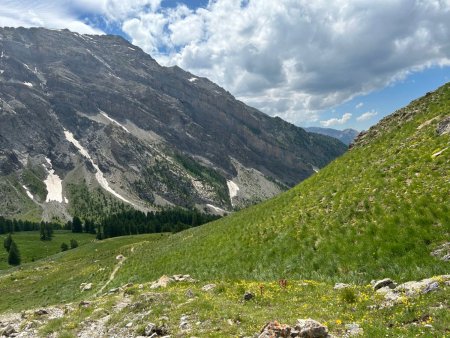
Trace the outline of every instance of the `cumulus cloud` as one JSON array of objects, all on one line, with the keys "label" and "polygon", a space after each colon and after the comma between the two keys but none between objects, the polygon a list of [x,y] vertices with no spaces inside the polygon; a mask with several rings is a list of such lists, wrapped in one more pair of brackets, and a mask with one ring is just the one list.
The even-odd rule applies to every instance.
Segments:
[{"label": "cumulus cloud", "polygon": [[351,119],[352,115],[351,113],[344,113],[342,117],[340,118],[332,118],[327,120],[321,121],[320,122],[321,125],[325,127],[329,127],[338,125],[342,125],[349,121]]},{"label": "cumulus cloud", "polygon": [[450,65],[450,48],[448,44],[450,33],[450,1],[402,0],[384,0],[378,1],[362,0],[318,1],[288,0],[283,1],[261,0],[214,0],[205,8],[191,10],[183,5],[170,9],[146,10],[123,21],[123,29],[133,40],[165,65],[178,65],[198,75],[208,77],[247,102],[256,102],[259,108],[272,115],[278,115],[297,123],[314,120],[320,111],[344,102],[360,94],[367,93],[403,78],[411,72],[420,70],[433,65]]},{"label": "cumulus cloud", "polygon": [[[137,44],[164,65],[177,65],[198,75],[208,77],[247,103],[251,104],[271,115],[277,115],[299,125],[324,119],[323,111],[356,97],[405,78],[408,74],[435,65],[450,65],[450,0],[338,0],[334,1],[322,0],[311,1],[301,0],[210,0],[206,7],[193,10],[182,4],[167,9],[162,0],[60,0],[57,5],[51,0],[15,0],[2,0],[0,19],[5,24],[11,16],[29,25],[41,25],[59,28],[64,25],[64,21],[72,22],[70,29],[84,32],[91,29],[80,17],[79,13],[88,12],[99,16],[108,23],[119,27]],[[16,8],[12,16],[5,9]]]},{"label": "cumulus cloud", "polygon": [[372,110],[364,113],[356,118],[356,120],[360,122],[362,121],[366,121],[379,114],[378,113],[378,112]]}]

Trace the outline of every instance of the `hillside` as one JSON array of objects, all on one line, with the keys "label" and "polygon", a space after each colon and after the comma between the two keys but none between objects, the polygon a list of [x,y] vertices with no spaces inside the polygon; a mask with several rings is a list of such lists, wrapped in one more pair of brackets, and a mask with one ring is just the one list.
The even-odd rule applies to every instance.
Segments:
[{"label": "hillside", "polygon": [[130,208],[153,210],[166,206],[196,207],[207,212],[224,213],[272,197],[311,175],[315,167],[321,168],[346,150],[344,145],[334,139],[311,133],[277,118],[272,118],[238,101],[229,93],[205,78],[197,77],[177,67],[163,67],[140,49],[118,36],[82,35],[65,30],[49,30],[41,28],[0,28],[0,193],[3,197],[0,202],[0,215],[37,220],[68,220],[75,214],[96,219],[117,209]]},{"label": "hillside", "polygon": [[[252,319],[261,327],[272,318],[289,321],[313,314],[316,319],[327,322],[335,332],[339,332],[343,317],[345,322],[358,321],[371,336],[441,336],[448,332],[449,295],[448,276],[435,277],[419,283],[406,283],[392,291],[388,288],[379,293],[365,287],[372,279],[392,278],[399,283],[427,278],[448,273],[448,243],[450,236],[450,158],[450,83],[389,116],[358,138],[350,151],[296,187],[268,201],[241,211],[217,221],[173,235],[147,235],[117,238],[84,245],[78,250],[0,273],[0,291],[3,296],[0,311],[28,309],[33,307],[77,301],[93,296],[107,284],[107,288],[123,287],[104,297],[91,299],[122,314],[123,326],[133,311],[144,313],[127,305],[119,306],[125,296],[131,304],[139,299],[156,311],[152,318],[175,315],[170,320],[179,321],[182,314],[201,313],[203,305],[211,319],[200,318],[200,322],[206,321],[209,332],[217,332],[217,321],[224,322],[232,316],[243,325],[232,330],[233,334],[255,332]],[[149,283],[162,275],[189,274],[201,281],[200,286],[192,286],[196,308],[181,298],[189,286],[170,288],[167,292],[152,291]],[[261,295],[247,307],[235,304],[247,288],[257,295],[261,284],[269,289],[268,298]],[[197,289],[208,282],[223,283],[224,296],[202,296]],[[273,282],[286,277],[291,286],[288,297],[278,295]],[[333,282],[353,283],[353,292],[330,291]],[[78,327],[84,319],[70,316],[58,322],[70,328]],[[296,299],[303,306],[284,316],[287,299]],[[82,283],[93,283],[92,289],[86,293],[76,291]],[[167,311],[152,304],[159,296]],[[124,285],[130,282],[135,284],[129,294]],[[182,330],[174,322],[170,323],[171,330]],[[115,258],[120,254],[127,258],[122,262]],[[304,289],[309,284],[315,285],[314,289]],[[120,292],[120,297],[115,299],[114,292]],[[430,323],[433,331],[425,332]],[[145,284],[141,289],[137,286],[140,282]],[[407,291],[415,285],[416,291]]]},{"label": "hillside", "polygon": [[313,127],[309,127],[304,129],[309,132],[314,133],[320,134],[332,137],[337,139],[343,143],[347,145],[350,145],[359,133],[358,131],[353,129],[349,129],[339,130],[330,128]]}]

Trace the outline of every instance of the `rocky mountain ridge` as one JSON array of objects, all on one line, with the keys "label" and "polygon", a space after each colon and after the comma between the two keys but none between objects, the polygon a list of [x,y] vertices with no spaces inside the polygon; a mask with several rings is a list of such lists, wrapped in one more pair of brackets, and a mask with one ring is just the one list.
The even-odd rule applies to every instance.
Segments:
[{"label": "rocky mountain ridge", "polygon": [[352,143],[359,133],[357,130],[349,128],[350,129],[339,130],[331,128],[312,127],[308,127],[304,129],[309,132],[314,133],[320,134],[332,137],[337,139],[344,143],[344,144],[349,145]]},{"label": "rocky mountain ridge", "polygon": [[140,209],[149,210],[165,206],[197,207],[206,211],[221,213],[266,199],[301,181],[345,151],[345,146],[331,138],[309,133],[278,118],[271,118],[235,99],[232,95],[205,78],[197,77],[177,67],[163,67],[140,49],[118,36],[98,36],[82,35],[63,30],[0,28],[0,192],[5,198],[0,204],[0,214],[27,218],[63,219],[80,212],[77,208],[80,191],[88,191],[101,206],[111,205],[110,200]]}]

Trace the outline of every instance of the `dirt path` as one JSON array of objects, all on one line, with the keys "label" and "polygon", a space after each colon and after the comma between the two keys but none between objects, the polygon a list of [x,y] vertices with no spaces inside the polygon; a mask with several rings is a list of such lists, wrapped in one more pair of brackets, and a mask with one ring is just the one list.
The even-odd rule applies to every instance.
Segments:
[{"label": "dirt path", "polygon": [[96,294],[93,296],[95,297],[102,293],[102,292],[114,279],[116,274],[121,267],[124,262],[126,261],[127,257],[123,256],[124,255],[119,255],[116,259],[120,260],[119,261],[116,265],[109,277],[109,278]]}]

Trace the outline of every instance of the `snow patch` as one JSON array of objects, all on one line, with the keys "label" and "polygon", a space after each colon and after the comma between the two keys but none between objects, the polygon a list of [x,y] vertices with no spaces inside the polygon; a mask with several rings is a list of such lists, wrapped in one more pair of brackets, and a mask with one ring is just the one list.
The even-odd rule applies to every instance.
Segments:
[{"label": "snow patch", "polygon": [[48,172],[48,176],[44,182],[46,184],[47,192],[46,202],[55,201],[62,203],[63,202],[62,189],[62,181],[59,177],[55,172],[52,166],[51,160],[49,158],[45,158],[50,167],[50,169],[48,169],[43,163],[44,169],[45,167]]},{"label": "snow patch", "polygon": [[64,197],[64,203],[68,204],[69,202],[68,198],[66,197]]},{"label": "snow patch", "polygon": [[32,71],[28,65],[24,63],[23,65],[26,67],[24,68],[26,68],[31,71]]},{"label": "snow patch", "polygon": [[4,72],[5,71],[0,69],[0,74],[3,74]]},{"label": "snow patch", "polygon": [[111,66],[105,61],[101,58],[96,55],[91,51],[88,49],[86,49],[91,56],[93,57],[109,69],[112,70]]},{"label": "snow patch", "polygon": [[211,204],[206,204],[206,206],[210,208],[219,213],[226,213],[226,211],[225,210]]},{"label": "snow patch", "polygon": [[130,131],[124,126],[117,121],[106,114],[106,113],[102,111],[99,113],[113,123],[120,127],[128,133],[130,133]]},{"label": "snow patch", "polygon": [[189,79],[190,82],[194,82],[198,80],[198,78],[194,77],[193,77]]},{"label": "snow patch", "polygon": [[25,185],[23,185],[21,186],[25,189],[26,193],[30,199],[34,200],[34,197],[33,196],[29,190]]},{"label": "snow patch", "polygon": [[96,165],[86,149],[80,144],[78,140],[75,139],[72,133],[65,129],[64,128],[64,133],[67,140],[71,143],[79,150],[80,154],[87,158],[95,169],[96,170],[95,177],[100,186],[110,193],[116,197],[129,204],[134,205],[133,203],[128,200],[112,189],[104,176],[103,172],[99,168],[97,164]]},{"label": "snow patch", "polygon": [[319,168],[314,166],[312,166],[314,172],[318,173],[319,172]]},{"label": "snow patch", "polygon": [[135,51],[137,49],[131,48],[133,47],[128,47],[128,49]]},{"label": "snow patch", "polygon": [[232,181],[228,180],[227,179],[227,184],[229,192],[230,199],[231,199],[237,196],[239,190],[240,190],[238,185]]},{"label": "snow patch", "polygon": [[31,88],[32,86],[33,88],[33,84],[29,82],[23,82],[23,84]]}]

